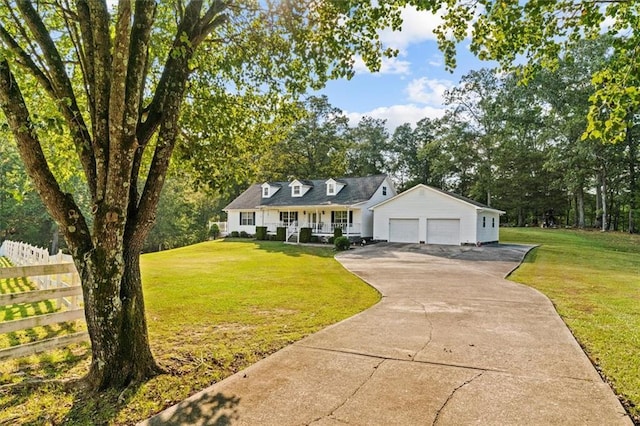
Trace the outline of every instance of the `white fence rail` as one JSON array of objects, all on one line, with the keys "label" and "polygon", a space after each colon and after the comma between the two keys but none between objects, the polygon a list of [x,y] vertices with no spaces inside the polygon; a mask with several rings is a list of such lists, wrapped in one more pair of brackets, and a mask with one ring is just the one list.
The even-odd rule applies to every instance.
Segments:
[{"label": "white fence rail", "polygon": [[[82,293],[79,277],[71,256],[61,254],[50,256],[47,250],[22,243],[5,240],[0,248],[0,255],[9,259],[14,266],[0,268],[0,279],[31,277],[38,289],[33,291],[0,294],[0,306],[19,304],[27,304],[39,302],[45,300],[57,300],[58,312],[33,316],[16,320],[0,322],[0,333],[10,333],[35,327],[77,320],[84,320],[84,310],[82,306]],[[0,361],[29,355],[87,340],[89,335],[85,332],[80,332],[7,348],[0,350]]]}]

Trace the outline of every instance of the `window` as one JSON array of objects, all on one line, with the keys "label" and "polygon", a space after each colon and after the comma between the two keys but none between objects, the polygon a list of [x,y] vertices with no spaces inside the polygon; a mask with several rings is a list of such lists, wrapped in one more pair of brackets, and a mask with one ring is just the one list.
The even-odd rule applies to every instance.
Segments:
[{"label": "window", "polygon": [[335,193],[335,185],[333,183],[329,183],[327,186],[327,194],[330,195],[334,195]]},{"label": "window", "polygon": [[295,196],[299,196],[301,191],[301,189],[299,185],[296,185],[292,187],[292,195]]},{"label": "window", "polygon": [[255,225],[255,212],[240,212],[240,225]]},{"label": "window", "polygon": [[284,226],[288,226],[298,221],[298,212],[280,212],[280,221],[283,225]]},{"label": "window", "polygon": [[333,223],[338,224],[342,224],[346,225],[348,222],[348,212],[346,211],[335,211],[337,212],[333,212]]},{"label": "window", "polygon": [[264,187],[263,190],[263,197],[267,197],[268,199],[269,195],[269,187]]},{"label": "window", "polygon": [[388,187],[384,186],[382,188],[382,195],[385,196],[387,195],[387,188]]},{"label": "window", "polygon": [[484,229],[486,226],[486,216],[483,216],[483,223],[482,225]]},{"label": "window", "polygon": [[492,228],[495,228],[495,218],[492,218]]}]

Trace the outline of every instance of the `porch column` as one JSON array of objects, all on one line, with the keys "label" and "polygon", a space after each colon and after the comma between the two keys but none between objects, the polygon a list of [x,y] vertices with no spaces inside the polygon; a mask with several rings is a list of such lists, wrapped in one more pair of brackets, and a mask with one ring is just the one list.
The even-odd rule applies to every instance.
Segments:
[{"label": "porch column", "polygon": [[345,236],[349,237],[350,231],[350,211],[348,207],[347,210],[347,235]]}]

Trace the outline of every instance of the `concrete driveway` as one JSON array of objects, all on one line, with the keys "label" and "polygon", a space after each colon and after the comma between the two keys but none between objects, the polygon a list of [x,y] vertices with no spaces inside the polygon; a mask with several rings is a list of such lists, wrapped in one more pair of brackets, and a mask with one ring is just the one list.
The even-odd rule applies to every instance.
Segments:
[{"label": "concrete driveway", "polygon": [[632,425],[631,421],[610,388],[601,379],[546,297],[533,289],[505,280],[504,276],[517,266],[529,248],[525,246],[497,245],[478,248],[397,244],[378,244],[340,254],[337,258],[343,265],[379,290],[383,296],[382,301],[371,309],[306,338],[148,420],[145,424],[332,425],[428,425],[493,424]]}]

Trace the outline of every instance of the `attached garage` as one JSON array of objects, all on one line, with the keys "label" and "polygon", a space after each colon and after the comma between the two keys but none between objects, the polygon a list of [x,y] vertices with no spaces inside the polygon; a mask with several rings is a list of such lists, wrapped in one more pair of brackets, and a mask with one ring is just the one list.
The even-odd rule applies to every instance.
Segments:
[{"label": "attached garage", "polygon": [[499,241],[499,217],[503,212],[461,196],[421,184],[412,188],[372,207],[373,215],[373,232],[375,240],[394,242],[439,244],[446,245],[481,244]]},{"label": "attached garage", "polygon": [[460,244],[460,219],[427,219],[427,227],[426,240],[427,244],[458,245]]},{"label": "attached garage", "polygon": [[389,219],[389,242],[412,243],[419,243],[419,219]]}]

